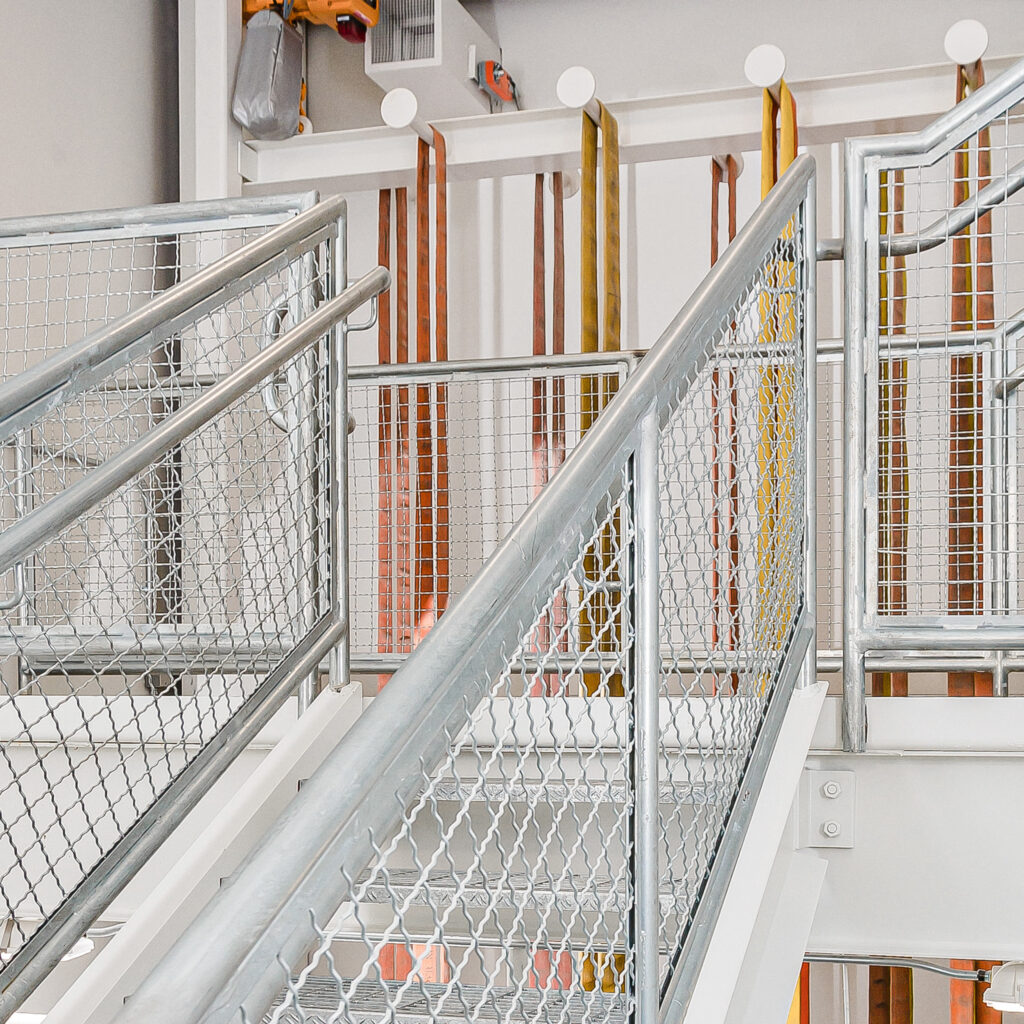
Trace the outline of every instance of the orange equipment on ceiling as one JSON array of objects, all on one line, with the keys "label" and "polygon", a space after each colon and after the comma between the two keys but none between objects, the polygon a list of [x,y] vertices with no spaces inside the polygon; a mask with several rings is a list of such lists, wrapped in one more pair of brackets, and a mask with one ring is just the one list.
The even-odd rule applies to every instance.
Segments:
[{"label": "orange equipment on ceiling", "polygon": [[331,27],[347,38],[364,37],[366,28],[373,28],[379,20],[379,0],[282,0],[242,0],[243,16],[246,21],[260,10],[281,8],[282,17],[291,22],[302,20]]}]

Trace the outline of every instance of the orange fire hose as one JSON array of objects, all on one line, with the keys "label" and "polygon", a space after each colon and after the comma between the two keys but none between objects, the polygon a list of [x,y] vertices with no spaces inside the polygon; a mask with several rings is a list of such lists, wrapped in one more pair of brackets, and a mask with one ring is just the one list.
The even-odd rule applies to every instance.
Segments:
[{"label": "orange fire hose", "polygon": [[[450,506],[447,428],[447,386],[436,385],[436,407],[431,408],[431,384],[418,384],[414,406],[410,406],[408,385],[398,387],[398,447],[394,481],[391,485],[393,423],[390,388],[381,387],[379,437],[380,503],[377,547],[381,581],[378,623],[378,649],[407,654],[427,633],[448,604],[450,563]],[[448,360],[447,275],[447,184],[445,139],[434,129],[432,147],[419,140],[416,181],[416,360]],[[442,983],[450,980],[451,970],[442,946],[390,942],[382,948],[378,960],[383,980],[406,980],[419,960],[416,972],[421,981]],[[396,299],[398,315],[396,362],[409,362],[408,301],[408,200],[405,188],[396,190]],[[429,164],[431,147],[435,158],[435,276],[433,353],[431,342]],[[378,253],[383,266],[390,257],[390,195],[382,191],[379,202],[380,235]],[[390,362],[391,314],[389,302],[380,306],[378,355],[381,362]],[[411,498],[411,436],[415,436],[415,510]]]},{"label": "orange fire hose", "polygon": [[[948,610],[950,615],[979,614],[983,611],[983,445],[981,359],[973,354],[953,357],[951,361],[949,477],[949,559]],[[977,219],[976,280],[972,272],[970,228],[965,228],[952,241],[952,276],[951,331],[992,330],[994,321],[991,213]],[[1003,1014],[982,1003],[983,986],[975,982],[954,980],[950,984],[950,1024],[999,1024]],[[948,676],[948,693],[952,696],[992,696],[992,675],[984,672],[951,672]],[[953,204],[957,206],[970,198],[970,143],[965,141],[954,156]],[[983,188],[991,178],[991,133],[986,125],[977,134],[977,190]],[[984,84],[984,71],[980,60],[970,67],[957,66],[956,103]],[[989,961],[950,961],[953,966],[974,970],[993,966]]]}]

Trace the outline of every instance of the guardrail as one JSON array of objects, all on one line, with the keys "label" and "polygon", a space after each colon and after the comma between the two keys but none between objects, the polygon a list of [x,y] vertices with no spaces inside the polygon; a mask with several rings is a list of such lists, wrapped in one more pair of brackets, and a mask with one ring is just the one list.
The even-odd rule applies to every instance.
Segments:
[{"label": "guardrail", "polygon": [[[8,745],[0,774],[0,910],[8,937],[0,980],[0,1020],[14,1011],[298,685],[309,697],[321,660],[328,657],[337,682],[347,622],[346,425],[345,320],[389,284],[380,268],[345,290],[345,202],[333,199],[301,213],[86,338],[0,385],[4,435],[34,455],[5,466],[0,481],[0,578],[10,578],[19,565],[25,582],[19,605],[0,627],[1,704],[21,721],[23,734]],[[266,311],[285,305],[290,328],[272,340],[263,332]],[[282,432],[264,396],[274,386],[288,429]],[[27,721],[18,697],[29,694],[34,717]],[[93,743],[93,728],[115,738]]]},{"label": "guardrail", "polygon": [[218,1022],[367,1016],[416,1019],[679,1020],[688,998],[793,686],[813,673],[815,535],[814,516],[814,164],[807,155],[796,161],[689,302],[503,541],[258,845],[126,1003],[118,1022]]}]

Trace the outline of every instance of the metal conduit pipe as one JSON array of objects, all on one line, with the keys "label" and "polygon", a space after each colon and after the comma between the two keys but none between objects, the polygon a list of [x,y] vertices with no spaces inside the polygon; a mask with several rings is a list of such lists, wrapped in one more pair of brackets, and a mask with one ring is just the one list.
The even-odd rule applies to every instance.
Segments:
[{"label": "metal conduit pipe", "polygon": [[918,959],[880,956],[869,956],[838,954],[821,954],[807,953],[803,958],[805,962],[851,964],[871,966],[881,966],[924,970],[951,978],[980,982],[991,981],[991,971],[981,969],[973,970],[949,968]]}]

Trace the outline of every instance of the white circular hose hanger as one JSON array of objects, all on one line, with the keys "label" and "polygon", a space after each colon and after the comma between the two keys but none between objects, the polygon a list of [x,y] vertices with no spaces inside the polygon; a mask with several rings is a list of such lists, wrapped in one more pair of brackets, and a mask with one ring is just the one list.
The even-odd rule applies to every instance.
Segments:
[{"label": "white circular hose hanger", "polygon": [[568,108],[585,110],[596,123],[600,121],[600,112],[596,98],[596,78],[588,68],[581,66],[573,66],[566,69],[558,79],[556,90],[559,101]]},{"label": "white circular hose hanger", "polygon": [[405,87],[391,89],[384,97],[381,103],[381,117],[388,127],[398,130],[411,129],[424,141],[429,145],[433,145],[433,134],[429,126],[418,117],[418,102],[414,93]]},{"label": "white circular hose hanger", "polygon": [[760,88],[775,91],[786,70],[786,59],[782,50],[776,45],[765,43],[755,47],[748,53],[744,65],[745,76],[752,84]]},{"label": "white circular hose hanger", "polygon": [[950,60],[959,65],[970,66],[979,61],[988,48],[989,38],[987,30],[981,22],[973,19],[964,19],[953,24],[946,33],[944,41],[944,49]]}]

